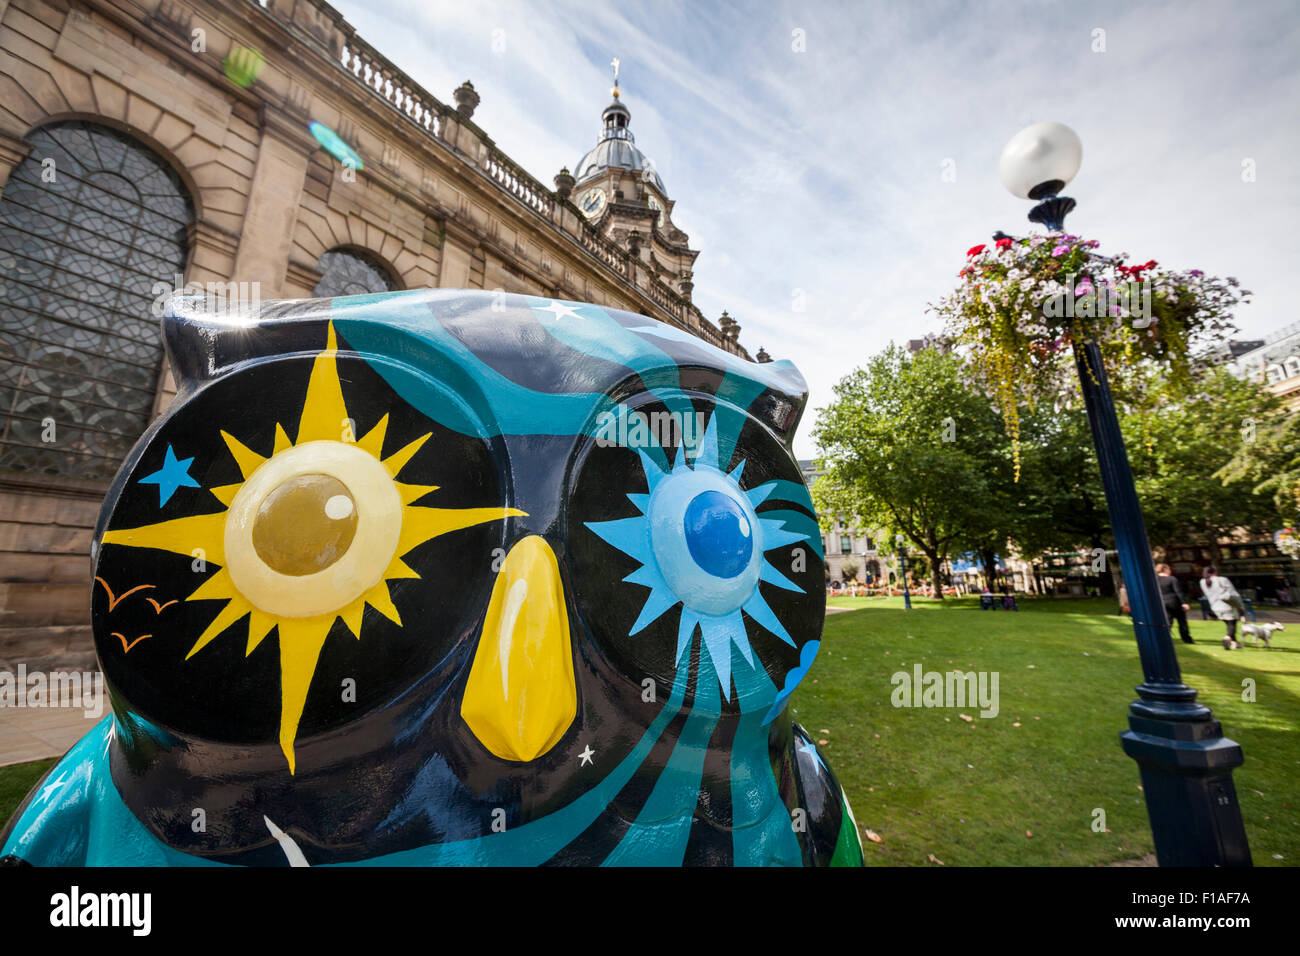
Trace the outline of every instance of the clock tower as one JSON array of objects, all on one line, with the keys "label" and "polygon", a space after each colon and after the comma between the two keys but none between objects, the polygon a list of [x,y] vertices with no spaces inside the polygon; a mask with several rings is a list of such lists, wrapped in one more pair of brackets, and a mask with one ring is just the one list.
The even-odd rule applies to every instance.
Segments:
[{"label": "clock tower", "polygon": [[630,127],[630,111],[622,101],[618,78],[618,60],[613,61],[615,80],[611,102],[602,113],[602,128],[596,145],[580,161],[575,168],[572,196],[577,207],[602,234],[629,252],[664,283],[689,300],[691,296],[693,264],[699,252],[690,248],[688,236],[671,222],[674,205],[654,164],[636,145]]}]

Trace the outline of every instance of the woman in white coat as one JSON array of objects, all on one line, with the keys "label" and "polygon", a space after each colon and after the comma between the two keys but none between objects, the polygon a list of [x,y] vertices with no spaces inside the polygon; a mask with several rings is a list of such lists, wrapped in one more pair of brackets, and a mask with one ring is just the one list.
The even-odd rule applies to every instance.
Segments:
[{"label": "woman in white coat", "polygon": [[1225,623],[1226,631],[1223,641],[1224,649],[1240,648],[1242,645],[1236,641],[1237,622],[1244,612],[1244,604],[1235,587],[1229,579],[1218,574],[1214,566],[1207,566],[1204,570],[1200,586],[1203,593],[1216,617]]}]

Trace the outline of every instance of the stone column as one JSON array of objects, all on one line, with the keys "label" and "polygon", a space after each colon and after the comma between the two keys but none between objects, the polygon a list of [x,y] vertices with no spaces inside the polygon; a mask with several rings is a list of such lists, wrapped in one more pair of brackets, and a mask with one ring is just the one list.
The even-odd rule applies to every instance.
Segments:
[{"label": "stone column", "polygon": [[473,288],[471,277],[475,264],[475,256],[480,244],[479,237],[456,221],[449,219],[443,222],[444,232],[438,281],[438,286],[444,288]]},{"label": "stone column", "polygon": [[2,194],[4,185],[13,169],[26,158],[33,146],[17,134],[4,129],[0,129],[0,194]]},{"label": "stone column", "polygon": [[265,118],[239,243],[230,280],[237,282],[259,282],[262,301],[282,296],[289,263],[290,252],[310,155],[318,146],[305,130],[268,112]]}]

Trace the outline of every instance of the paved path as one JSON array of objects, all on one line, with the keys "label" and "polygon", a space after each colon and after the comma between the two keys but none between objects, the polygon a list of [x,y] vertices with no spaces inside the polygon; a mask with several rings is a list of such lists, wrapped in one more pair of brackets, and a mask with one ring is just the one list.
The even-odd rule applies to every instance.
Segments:
[{"label": "paved path", "polygon": [[[1276,621],[1285,624],[1300,624],[1300,609],[1292,608],[1285,608],[1262,606],[1256,606],[1254,610],[1256,617],[1256,622]],[[1190,620],[1199,619],[1199,611],[1194,607],[1188,614]]]},{"label": "paved path", "polygon": [[61,756],[99,721],[108,709],[108,694],[105,688],[99,696],[102,712],[95,714],[92,704],[90,716],[86,715],[86,701],[79,696],[75,701],[65,694],[58,706],[32,707],[0,706],[0,767],[35,760]]}]

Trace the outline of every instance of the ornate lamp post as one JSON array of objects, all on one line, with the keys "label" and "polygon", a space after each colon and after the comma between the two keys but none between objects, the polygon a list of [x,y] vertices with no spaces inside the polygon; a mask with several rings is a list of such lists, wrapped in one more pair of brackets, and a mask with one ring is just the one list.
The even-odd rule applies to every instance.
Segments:
[{"label": "ornate lamp post", "polygon": [[896,536],[896,543],[899,566],[899,571],[902,581],[904,604],[905,610],[911,610],[910,595],[907,577],[907,549],[905,545],[903,536],[900,534]]},{"label": "ornate lamp post", "polygon": [[[1149,543],[1101,352],[1096,342],[1075,340],[1075,360],[1098,460],[1120,562],[1125,578],[1145,681],[1136,688],[1139,697],[1130,704],[1129,730],[1121,734],[1122,747],[1139,765],[1158,861],[1165,866],[1250,865],[1251,860],[1231,771],[1243,762],[1241,747],[1224,736],[1209,707],[1196,701],[1197,691],[1183,683],[1154,571]],[[1075,132],[1059,123],[1038,123],[1019,132],[1003,149],[998,168],[1004,186],[1016,196],[1037,201],[1028,218],[1054,232],[1062,231],[1064,218],[1075,206],[1075,200],[1059,194],[1080,169],[1083,148]]]}]

